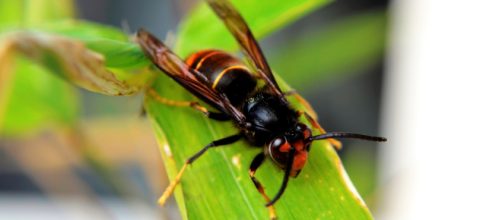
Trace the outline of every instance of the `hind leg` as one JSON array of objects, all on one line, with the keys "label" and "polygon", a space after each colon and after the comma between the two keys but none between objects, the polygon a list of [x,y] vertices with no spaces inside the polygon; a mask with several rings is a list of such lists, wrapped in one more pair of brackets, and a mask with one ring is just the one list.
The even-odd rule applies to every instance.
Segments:
[{"label": "hind leg", "polygon": [[158,94],[154,89],[148,87],[147,91],[147,95],[149,96],[158,102],[162,103],[162,104],[170,106],[185,107],[189,107],[202,113],[207,117],[216,120],[221,121],[225,121],[230,120],[230,118],[227,114],[220,112],[212,112],[210,111],[199,103],[195,101],[183,101],[171,100],[163,97]]}]

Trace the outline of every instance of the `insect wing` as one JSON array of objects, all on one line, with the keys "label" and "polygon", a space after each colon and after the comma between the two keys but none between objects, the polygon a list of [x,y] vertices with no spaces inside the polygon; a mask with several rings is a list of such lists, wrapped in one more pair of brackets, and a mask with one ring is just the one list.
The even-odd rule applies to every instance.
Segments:
[{"label": "insect wing", "polygon": [[267,83],[272,92],[283,98],[283,94],[280,89],[266,60],[261,49],[248,26],[241,15],[238,12],[227,0],[206,0],[215,13],[218,15],[246,53],[251,59],[257,69],[259,74]]},{"label": "insect wing", "polygon": [[230,102],[226,96],[211,89],[210,84],[206,76],[197,71],[190,68],[173,52],[154,36],[148,32],[142,29],[137,32],[137,41],[146,55],[151,59],[154,64],[166,74],[175,80],[188,90],[205,101],[217,107],[222,111],[233,117],[238,123],[245,122],[245,116],[238,110],[230,104]]}]

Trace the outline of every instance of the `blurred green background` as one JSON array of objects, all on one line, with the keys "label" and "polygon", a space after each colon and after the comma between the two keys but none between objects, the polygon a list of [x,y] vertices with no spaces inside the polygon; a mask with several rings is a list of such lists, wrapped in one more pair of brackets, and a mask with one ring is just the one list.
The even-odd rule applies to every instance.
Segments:
[{"label": "blurred green background", "polygon": [[[141,115],[142,95],[127,97],[110,97],[75,88],[51,74],[37,74],[48,71],[34,65],[22,65],[28,60],[16,59],[21,67],[15,71],[33,73],[15,75],[13,81],[20,84],[10,93],[16,95],[7,100],[21,100],[34,105],[27,106],[15,101],[8,101],[6,110],[0,113],[5,115],[0,136],[0,218],[16,217],[16,204],[28,204],[49,217],[67,217],[84,213],[88,217],[126,219],[141,219],[179,218],[173,201],[164,209],[156,207],[155,201],[167,182],[152,130]],[[295,22],[275,32],[260,42],[272,68],[307,99],[318,113],[320,122],[326,130],[378,134],[382,82],[387,29],[387,1],[357,1],[334,1]],[[66,14],[51,12],[38,16],[57,20],[66,16],[75,16],[79,18],[119,27],[125,32],[131,34],[140,27],[145,27],[158,36],[165,36],[169,32],[168,43],[176,42],[177,25],[197,1],[152,0],[145,4],[136,1],[100,0],[80,0],[76,1],[55,1],[53,8],[67,7]],[[358,190],[372,210],[378,208],[372,201],[378,196],[377,175],[377,143],[346,140],[340,154],[348,173]],[[28,19],[23,22],[36,22],[37,15],[31,15],[32,21]],[[25,11],[42,6],[27,5]],[[7,6],[9,0],[2,0],[0,5]],[[7,7],[1,7],[0,12],[8,13]],[[5,91],[6,85],[1,84],[0,92]],[[0,20],[3,25],[9,20]]]}]

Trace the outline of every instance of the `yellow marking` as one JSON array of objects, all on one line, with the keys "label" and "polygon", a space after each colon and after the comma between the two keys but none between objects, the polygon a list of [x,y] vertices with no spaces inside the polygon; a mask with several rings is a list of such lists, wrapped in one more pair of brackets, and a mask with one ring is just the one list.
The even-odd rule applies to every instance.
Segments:
[{"label": "yellow marking", "polygon": [[197,64],[197,67],[196,65],[195,70],[199,70],[199,69],[204,61],[209,57],[213,55],[213,54],[220,53],[222,52],[219,51],[215,51],[211,52],[202,57]]},{"label": "yellow marking", "polygon": [[237,69],[241,69],[246,70],[248,69],[244,66],[240,65],[234,65],[236,66],[232,66],[228,67],[219,73],[219,74],[214,82],[213,81],[212,89],[215,89],[222,77],[230,70]]}]

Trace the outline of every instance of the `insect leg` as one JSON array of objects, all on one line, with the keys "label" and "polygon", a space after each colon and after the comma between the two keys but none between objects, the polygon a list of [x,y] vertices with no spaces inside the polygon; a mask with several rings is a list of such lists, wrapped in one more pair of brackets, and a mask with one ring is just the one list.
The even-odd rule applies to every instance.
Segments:
[{"label": "insect leg", "polygon": [[186,161],[181,169],[178,173],[174,180],[170,182],[169,186],[166,189],[162,195],[158,200],[158,203],[162,206],[164,205],[166,201],[171,195],[173,193],[176,186],[180,182],[181,178],[187,167],[189,165],[192,163],[202,155],[209,149],[213,147],[221,146],[231,144],[237,141],[242,137],[241,134],[237,134],[217,140],[216,140],[207,145],[199,151],[186,160]]},{"label": "insect leg", "polygon": [[[269,203],[270,199],[266,194],[263,186],[258,180],[255,176],[256,170],[261,166],[264,161],[265,157],[265,155],[263,152],[256,155],[251,164],[249,170],[249,175],[259,193],[264,197],[267,203]],[[272,205],[268,207],[270,219],[276,219],[276,216],[275,209]]]},{"label": "insect leg", "polygon": [[221,121],[226,121],[231,119],[229,118],[227,114],[219,112],[213,112],[209,111],[204,107],[197,102],[195,101],[181,101],[171,100],[163,97],[158,94],[154,89],[148,87],[147,92],[149,96],[150,96],[157,101],[165,105],[181,107],[190,107],[198,111],[203,113],[206,117],[216,120]]},{"label": "insect leg", "polygon": [[271,206],[281,197],[285,190],[287,186],[289,179],[294,159],[294,155],[296,151],[297,150],[293,147],[291,147],[289,151],[287,165],[281,186],[278,192],[271,201],[266,204],[267,207]]},{"label": "insect leg", "polygon": [[[323,134],[326,133],[326,132],[313,117],[308,114],[307,112],[301,110],[297,112],[299,115],[303,115],[307,119],[311,126],[312,126],[316,129]],[[342,147],[342,143],[339,141],[333,138],[328,138],[330,139],[325,139],[327,140],[334,146],[336,150],[340,150]]]}]

